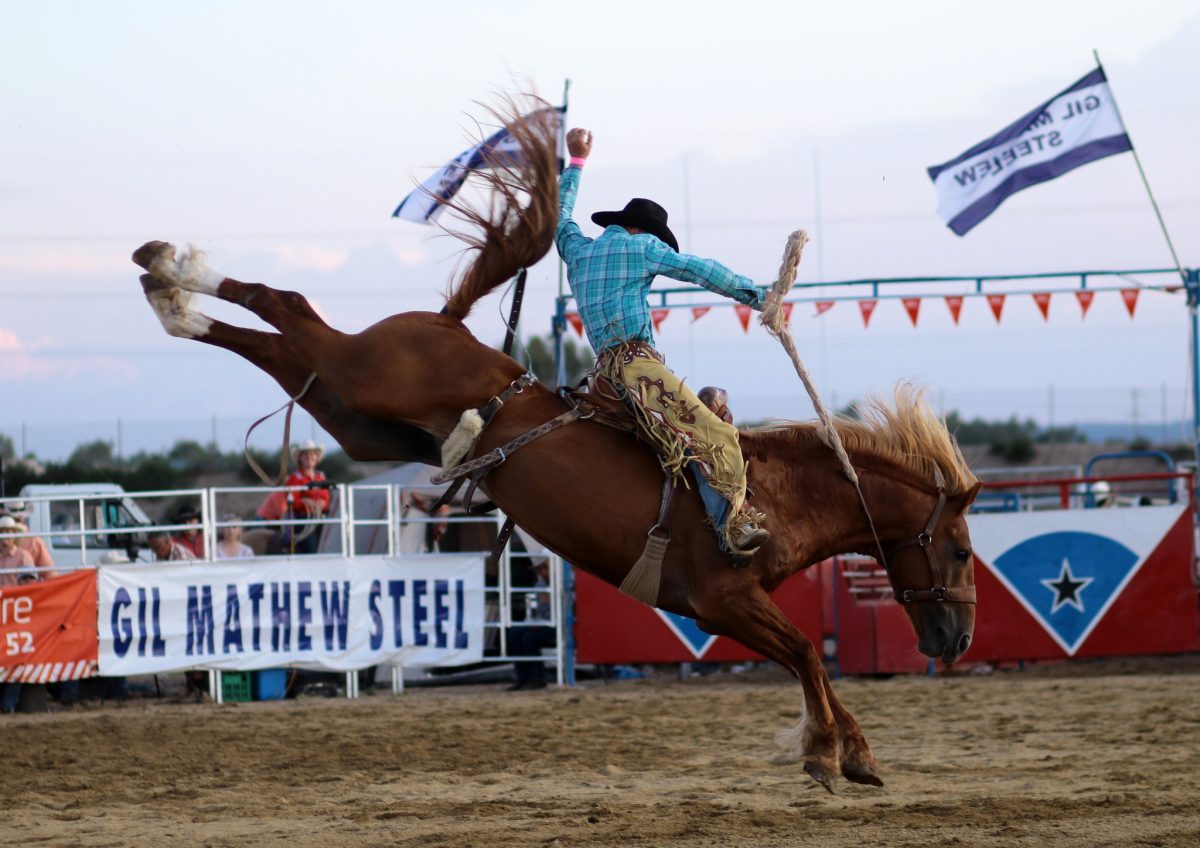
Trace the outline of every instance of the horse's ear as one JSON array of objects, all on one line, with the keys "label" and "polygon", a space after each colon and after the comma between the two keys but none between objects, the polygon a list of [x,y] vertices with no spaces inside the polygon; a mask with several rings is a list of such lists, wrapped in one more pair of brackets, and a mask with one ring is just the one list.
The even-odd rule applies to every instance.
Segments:
[{"label": "horse's ear", "polygon": [[982,488],[982,481],[977,481],[976,484],[967,491],[964,497],[962,505],[962,510],[966,510],[973,502]]}]

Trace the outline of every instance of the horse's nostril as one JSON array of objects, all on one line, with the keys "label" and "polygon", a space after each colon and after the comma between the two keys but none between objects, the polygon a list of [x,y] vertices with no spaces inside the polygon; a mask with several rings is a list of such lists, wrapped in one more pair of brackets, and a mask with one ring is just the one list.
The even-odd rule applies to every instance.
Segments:
[{"label": "horse's nostril", "polygon": [[958,643],[958,650],[960,655],[966,652],[970,645],[971,641],[971,636],[968,634],[963,634]]}]

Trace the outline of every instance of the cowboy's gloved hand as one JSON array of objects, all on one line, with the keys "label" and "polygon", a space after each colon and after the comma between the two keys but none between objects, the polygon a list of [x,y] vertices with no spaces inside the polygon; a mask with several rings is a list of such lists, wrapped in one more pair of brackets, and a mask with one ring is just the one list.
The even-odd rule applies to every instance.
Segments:
[{"label": "cowboy's gloved hand", "polygon": [[585,158],[589,156],[592,144],[592,134],[589,130],[578,128],[573,128],[568,133],[566,139],[569,153],[573,157]]}]

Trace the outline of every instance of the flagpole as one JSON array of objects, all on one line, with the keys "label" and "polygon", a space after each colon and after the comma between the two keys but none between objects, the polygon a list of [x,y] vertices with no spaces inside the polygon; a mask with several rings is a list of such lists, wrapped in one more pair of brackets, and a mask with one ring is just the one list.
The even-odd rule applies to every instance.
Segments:
[{"label": "flagpole", "polygon": [[[565,135],[567,131],[567,119],[569,100],[569,90],[571,82],[568,77],[564,82],[562,105],[562,119],[560,125],[560,132],[559,147],[564,151],[564,155],[567,155],[565,144]],[[564,290],[564,265],[560,257],[558,265],[558,296],[562,298]]]},{"label": "flagpole", "polygon": [[[560,602],[559,607],[561,619],[560,628],[559,656],[562,661],[558,670],[559,678],[566,686],[573,687],[576,683],[575,657],[576,649],[574,634],[574,578],[572,566],[564,560],[559,560],[561,579],[559,583]],[[558,271],[558,294],[553,324],[556,382],[560,386],[566,383],[564,340],[566,329],[566,316],[564,292],[564,277],[565,265],[559,256]],[[565,145],[569,99],[570,79],[566,78],[564,82],[559,145],[565,156],[569,155]]]},{"label": "flagpole", "polygon": [[[1109,86],[1115,111],[1130,140],[1130,148],[1168,247],[1186,291],[1190,322],[1190,336],[1189,367],[1192,393],[1193,417],[1193,447],[1196,456],[1200,459],[1200,287],[1196,272],[1185,272],[1175,249],[1159,207],[1151,189],[1138,153],[1122,117],[1110,81]],[[1093,54],[1099,68],[1104,70],[1097,50],[1093,48]],[[1200,516],[1200,501],[1197,501],[1197,516]],[[1193,483],[1200,488],[1200,479]]]},{"label": "flagpole", "polygon": [[[1186,282],[1187,278],[1174,246],[1158,204],[1150,186],[1148,179],[1128,128],[1121,114],[1111,82],[1105,71],[1105,79],[1108,83],[1115,112],[1130,141],[1130,149],[1132,153],[1138,170],[1177,270],[1182,280]],[[1098,67],[1103,71],[1103,67],[1097,50],[1093,48],[1093,54]]]}]

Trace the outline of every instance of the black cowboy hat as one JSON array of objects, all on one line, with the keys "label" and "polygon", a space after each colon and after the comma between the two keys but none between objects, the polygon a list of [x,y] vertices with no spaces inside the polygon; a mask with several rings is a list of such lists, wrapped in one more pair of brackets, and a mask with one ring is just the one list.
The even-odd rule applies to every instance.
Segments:
[{"label": "black cowboy hat", "polygon": [[614,225],[639,228],[657,237],[678,253],[679,248],[678,241],[667,225],[668,215],[665,209],[653,201],[642,198],[634,198],[627,203],[623,210],[598,212],[591,216],[593,222],[602,227]]}]

